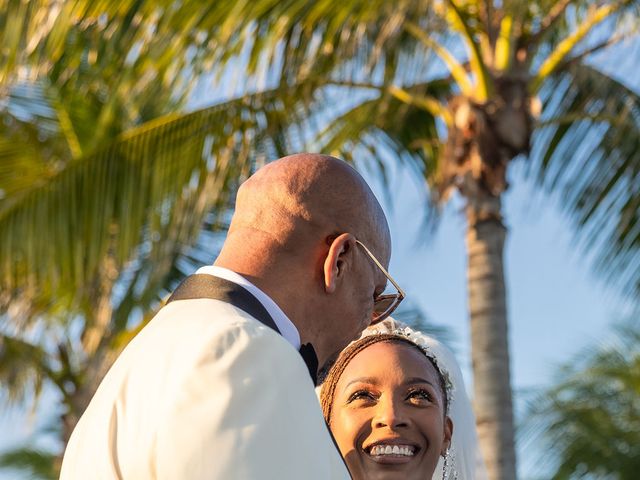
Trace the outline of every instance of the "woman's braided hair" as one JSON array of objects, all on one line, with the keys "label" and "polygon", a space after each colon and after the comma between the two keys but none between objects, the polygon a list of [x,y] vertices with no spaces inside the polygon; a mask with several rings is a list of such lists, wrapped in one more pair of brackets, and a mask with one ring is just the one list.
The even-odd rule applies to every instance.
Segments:
[{"label": "woman's braided hair", "polygon": [[322,384],[320,396],[321,408],[326,422],[330,425],[331,416],[336,387],[339,380],[346,367],[355,356],[363,350],[373,344],[381,342],[391,342],[404,343],[417,349],[426,356],[437,372],[439,383],[444,399],[444,412],[447,413],[449,400],[447,394],[446,382],[442,373],[439,368],[430,355],[426,355],[425,349],[404,336],[384,333],[366,336],[354,342],[342,351],[335,362],[330,368]]}]

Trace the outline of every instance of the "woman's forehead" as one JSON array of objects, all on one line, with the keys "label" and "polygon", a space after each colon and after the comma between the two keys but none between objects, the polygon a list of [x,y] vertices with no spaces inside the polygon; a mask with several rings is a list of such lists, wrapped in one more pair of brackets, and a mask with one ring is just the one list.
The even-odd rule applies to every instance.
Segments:
[{"label": "woman's forehead", "polygon": [[417,348],[404,342],[396,341],[381,341],[368,346],[356,354],[346,366],[339,381],[339,385],[345,386],[355,378],[365,378],[371,380],[401,380],[406,378],[423,377],[431,382],[437,382],[438,376],[434,367],[424,353]]}]

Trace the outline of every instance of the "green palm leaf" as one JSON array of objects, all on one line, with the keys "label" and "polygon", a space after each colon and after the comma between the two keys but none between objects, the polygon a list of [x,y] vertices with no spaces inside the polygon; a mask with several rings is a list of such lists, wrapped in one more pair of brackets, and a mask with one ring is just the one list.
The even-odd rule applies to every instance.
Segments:
[{"label": "green palm leaf", "polygon": [[634,479],[637,475],[640,456],[640,405],[637,400],[640,396],[640,334],[637,324],[631,322],[617,327],[615,336],[612,340],[595,348],[591,347],[583,350],[561,369],[554,386],[536,395],[529,403],[527,421],[523,432],[528,443],[536,443],[536,450],[545,452],[537,465],[552,469],[554,479],[581,478],[589,474],[601,478]]},{"label": "green palm leaf", "polygon": [[5,399],[14,402],[23,401],[28,394],[37,396],[41,390],[44,380],[51,379],[54,375],[49,363],[50,359],[48,353],[41,347],[14,336],[6,334],[0,334],[0,382],[3,386],[3,395],[9,396]]},{"label": "green palm leaf", "polygon": [[587,65],[575,64],[567,72],[557,76],[547,84],[545,116],[542,120],[543,126],[534,140],[534,170],[539,181],[550,190],[558,191],[562,199],[561,204],[579,228],[579,235],[585,248],[596,246],[599,252],[598,267],[612,280],[630,294],[640,291],[640,265],[637,254],[640,244],[640,137],[640,95],[613,78]]},{"label": "green palm leaf", "polygon": [[23,447],[4,452],[0,456],[0,468],[13,469],[21,471],[29,474],[30,478],[41,480],[54,480],[59,478],[59,460],[58,456],[46,451],[27,447]]},{"label": "green palm leaf", "polygon": [[[206,211],[225,206],[234,182],[250,173],[256,152],[270,148],[265,142],[270,136],[267,131],[276,133],[283,114],[266,93],[236,100],[185,115],[172,115],[156,120],[124,134],[106,149],[68,162],[58,171],[51,172],[0,203],[0,250],[3,291],[25,292],[37,284],[40,295],[54,297],[66,288],[81,289],[89,284],[99,272],[109,268],[104,259],[120,267],[131,259],[131,252],[149,242],[157,241],[174,217],[176,206],[186,202],[192,191],[202,192],[206,186],[206,199],[190,225],[188,238],[193,239]],[[38,165],[42,161],[34,156],[29,164],[22,156],[12,155],[12,145],[0,143],[0,156],[7,157],[6,172],[21,164]],[[11,178],[3,178],[0,184],[8,184]]]},{"label": "green palm leaf", "polygon": [[[374,97],[363,101],[330,121],[328,126],[319,136],[318,140],[324,151],[339,152],[343,158],[352,159],[355,147],[363,147],[358,151],[360,164],[364,164],[368,159],[384,173],[384,164],[382,160],[386,155],[393,154],[413,168],[418,175],[432,181],[436,167],[441,140],[436,127],[438,119],[431,112],[426,110],[417,102],[407,102],[389,94],[387,90],[382,88],[374,91]],[[451,93],[453,84],[448,80],[435,80],[425,83],[417,84],[404,88],[410,99],[427,97],[437,99],[446,99]],[[353,92],[349,89],[345,96],[354,96]],[[339,103],[342,98],[338,95],[334,102]]]}]

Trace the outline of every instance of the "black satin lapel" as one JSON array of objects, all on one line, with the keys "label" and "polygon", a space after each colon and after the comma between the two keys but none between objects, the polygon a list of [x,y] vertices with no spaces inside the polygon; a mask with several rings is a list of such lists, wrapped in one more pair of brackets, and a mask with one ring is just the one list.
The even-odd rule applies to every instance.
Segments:
[{"label": "black satin lapel", "polygon": [[195,274],[186,278],[176,289],[166,303],[181,300],[206,298],[223,301],[237,307],[280,334],[275,322],[262,303],[247,290],[239,285],[227,280],[207,274]]},{"label": "black satin lapel", "polygon": [[318,365],[318,359],[314,348],[310,342],[301,346],[299,352],[308,368],[310,376],[314,384],[317,385]]}]

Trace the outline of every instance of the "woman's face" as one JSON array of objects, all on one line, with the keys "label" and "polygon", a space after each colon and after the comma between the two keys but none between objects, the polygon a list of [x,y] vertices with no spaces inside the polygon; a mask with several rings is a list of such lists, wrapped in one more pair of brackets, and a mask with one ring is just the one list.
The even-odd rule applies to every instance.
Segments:
[{"label": "woman's face", "polygon": [[450,442],[453,427],[449,418],[444,416],[444,400],[436,370],[423,353],[409,345],[398,342],[379,342],[367,347],[356,355],[346,367],[336,386],[330,421],[331,429],[340,450],[354,479],[378,480],[431,478],[437,464],[439,456],[444,454]]}]

